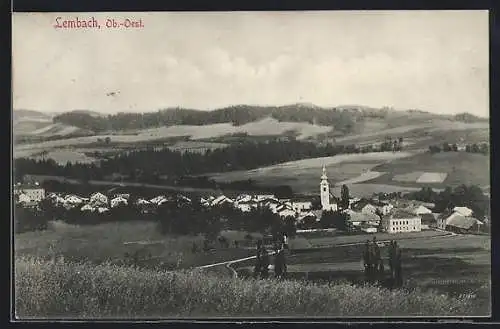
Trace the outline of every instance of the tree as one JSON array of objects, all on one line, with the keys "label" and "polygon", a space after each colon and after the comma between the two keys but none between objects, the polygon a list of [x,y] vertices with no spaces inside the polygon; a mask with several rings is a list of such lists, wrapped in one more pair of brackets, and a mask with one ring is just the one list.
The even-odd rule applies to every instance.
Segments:
[{"label": "tree", "polygon": [[378,207],[375,212],[375,214],[379,217],[379,221],[378,230],[379,232],[382,231],[383,225],[383,214],[382,212]]},{"label": "tree", "polygon": [[442,148],[443,152],[447,152],[451,151],[451,148],[449,144],[447,143],[443,143],[443,144]]},{"label": "tree", "polygon": [[347,185],[343,184],[341,188],[341,203],[340,205],[342,209],[348,209],[349,207],[349,198],[350,200],[349,191]]},{"label": "tree", "polygon": [[294,237],[296,234],[296,227],[295,218],[291,217],[287,217],[286,219],[285,217],[283,231],[290,237]]},{"label": "tree", "polygon": [[458,147],[456,143],[455,142],[452,146],[452,150],[455,152],[459,151],[458,150]]}]

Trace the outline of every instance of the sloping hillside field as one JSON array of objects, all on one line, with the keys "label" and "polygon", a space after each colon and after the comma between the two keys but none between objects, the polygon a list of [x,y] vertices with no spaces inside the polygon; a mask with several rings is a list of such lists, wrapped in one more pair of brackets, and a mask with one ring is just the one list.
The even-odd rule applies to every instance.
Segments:
[{"label": "sloping hillside field", "polygon": [[452,152],[433,154],[425,152],[381,152],[375,153],[340,155],[324,158],[307,159],[246,171],[238,171],[210,175],[213,179],[223,182],[238,180],[251,179],[263,184],[290,185],[295,192],[317,194],[321,167],[325,164],[330,183],[337,185],[331,189],[337,196],[340,192],[340,185],[345,184],[349,185],[351,193],[356,196],[369,196],[375,192],[393,192],[418,190],[423,186],[431,186],[439,190],[447,186],[456,186],[462,184],[473,184],[487,187],[490,183],[489,156],[460,152]]}]

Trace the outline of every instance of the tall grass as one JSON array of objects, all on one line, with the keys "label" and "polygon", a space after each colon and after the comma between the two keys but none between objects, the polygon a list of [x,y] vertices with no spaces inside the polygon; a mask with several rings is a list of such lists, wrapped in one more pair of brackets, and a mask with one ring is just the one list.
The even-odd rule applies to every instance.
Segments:
[{"label": "tall grass", "polygon": [[15,264],[15,300],[16,316],[21,319],[36,318],[172,318],[176,317],[269,316],[396,316],[419,315],[427,316],[470,315],[475,312],[473,295],[463,295],[457,298],[430,292],[396,290],[392,291],[370,286],[357,287],[346,284],[323,285],[301,282],[265,280],[260,281],[221,277],[199,270],[170,272],[149,270],[105,264],[100,265],[60,263],[52,263],[33,258],[17,258]]}]

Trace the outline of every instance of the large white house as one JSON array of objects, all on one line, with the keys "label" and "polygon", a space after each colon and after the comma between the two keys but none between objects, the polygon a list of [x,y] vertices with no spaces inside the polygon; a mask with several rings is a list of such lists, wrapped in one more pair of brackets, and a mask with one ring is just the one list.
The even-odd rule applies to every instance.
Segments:
[{"label": "large white house", "polygon": [[421,217],[410,212],[400,209],[396,209],[395,211],[383,220],[383,227],[385,231],[389,233],[410,232],[417,232],[422,230]]}]

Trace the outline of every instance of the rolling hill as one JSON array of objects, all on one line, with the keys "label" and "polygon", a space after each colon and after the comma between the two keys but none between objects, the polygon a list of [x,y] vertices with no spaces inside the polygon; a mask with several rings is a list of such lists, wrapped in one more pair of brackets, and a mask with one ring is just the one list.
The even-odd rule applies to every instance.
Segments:
[{"label": "rolling hill", "polygon": [[67,138],[77,136],[90,135],[94,132],[79,128],[77,126],[61,123],[57,123],[53,122],[53,116],[54,115],[31,110],[15,110],[13,113],[13,133],[15,140],[19,141],[20,140],[39,141],[45,138],[52,138],[56,137]]}]

